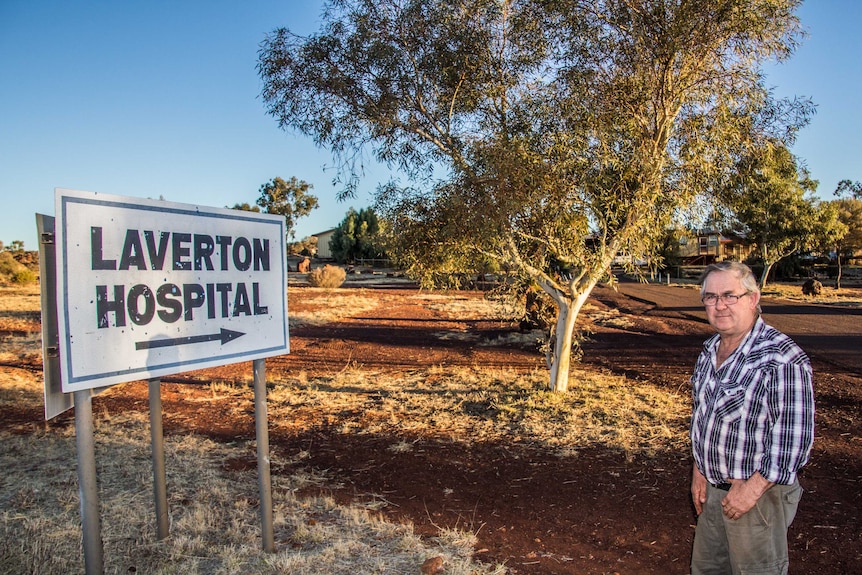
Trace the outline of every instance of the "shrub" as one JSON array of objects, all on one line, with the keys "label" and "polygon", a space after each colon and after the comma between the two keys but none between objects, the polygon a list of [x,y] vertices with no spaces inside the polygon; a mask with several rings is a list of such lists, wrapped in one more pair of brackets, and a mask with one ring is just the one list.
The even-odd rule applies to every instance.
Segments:
[{"label": "shrub", "polygon": [[345,270],[339,267],[327,264],[321,268],[314,268],[308,275],[308,281],[311,286],[331,289],[340,287],[344,282],[346,278],[346,274]]},{"label": "shrub", "polygon": [[38,277],[35,272],[16,260],[9,251],[0,252],[0,284],[4,284],[13,283],[22,285],[36,282]]},{"label": "shrub", "polygon": [[38,275],[33,271],[29,269],[25,269],[13,273],[11,279],[12,283],[22,285],[26,285],[35,283],[38,279]]}]

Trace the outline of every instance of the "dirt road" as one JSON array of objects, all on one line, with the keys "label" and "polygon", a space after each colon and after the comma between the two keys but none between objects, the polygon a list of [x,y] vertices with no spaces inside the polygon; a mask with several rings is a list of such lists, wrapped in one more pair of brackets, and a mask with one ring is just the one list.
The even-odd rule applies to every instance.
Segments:
[{"label": "dirt road", "polygon": [[[834,305],[802,303],[776,298],[767,294],[762,299],[763,316],[765,321],[788,335],[802,347],[811,358],[828,363],[851,373],[862,375],[862,308]],[[706,321],[706,316],[697,289],[653,284],[619,283],[618,290],[628,297],[654,305],[664,313]]]}]

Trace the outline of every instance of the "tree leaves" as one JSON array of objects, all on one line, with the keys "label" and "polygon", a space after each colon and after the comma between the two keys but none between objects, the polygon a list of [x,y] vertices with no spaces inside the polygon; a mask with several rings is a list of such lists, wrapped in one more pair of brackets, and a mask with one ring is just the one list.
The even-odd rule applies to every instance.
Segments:
[{"label": "tree leaves", "polygon": [[[541,285],[560,309],[554,360],[567,367],[574,316],[619,251],[639,258],[652,253],[665,225],[701,194],[716,192],[745,150],[795,120],[794,127],[811,115],[803,100],[775,106],[758,69],[764,58],[782,59],[791,54],[801,34],[794,12],[800,0],[334,0],[328,3],[320,33],[302,39],[280,28],[261,45],[258,68],[264,84],[262,99],[281,127],[298,129],[334,153],[346,175],[343,196],[349,197],[364,151],[408,175],[409,185],[389,183],[381,188],[378,205],[399,245],[390,251],[426,279],[447,272],[486,268],[490,262]],[[568,384],[552,372],[552,386]]]}]

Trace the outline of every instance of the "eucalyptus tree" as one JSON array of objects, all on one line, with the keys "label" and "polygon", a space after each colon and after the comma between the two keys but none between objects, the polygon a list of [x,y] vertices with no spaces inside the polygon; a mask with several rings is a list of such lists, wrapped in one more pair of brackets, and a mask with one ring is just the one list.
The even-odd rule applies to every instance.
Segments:
[{"label": "eucalyptus tree", "polygon": [[756,244],[757,253],[763,265],[759,287],[765,287],[771,268],[780,260],[804,249],[814,247],[827,233],[827,228],[837,221],[835,213],[825,205],[821,207],[811,195],[816,190],[817,182],[811,179],[807,171],[800,168],[794,155],[780,142],[771,141],[750,148],[740,157],[722,194],[722,200],[750,241]]},{"label": "eucalyptus tree", "polygon": [[858,181],[852,181],[848,179],[844,179],[839,182],[834,193],[837,196],[841,196],[846,194],[850,197],[857,200],[862,200],[862,184]]},{"label": "eucalyptus tree", "polygon": [[297,219],[305,216],[318,207],[318,198],[309,192],[314,187],[310,184],[293,176],[287,181],[277,176],[260,187],[259,196],[256,203],[265,213],[281,215],[285,217],[288,238],[293,239],[295,235],[295,227]]},{"label": "eucalyptus tree", "polygon": [[407,184],[381,186],[378,206],[399,241],[401,256],[425,282],[442,270],[465,271],[464,266],[494,263],[536,284],[555,302],[558,312],[548,356],[551,390],[566,391],[577,315],[617,253],[647,254],[664,223],[731,165],[735,154],[757,130],[767,108],[797,114],[800,106],[772,106],[760,72],[762,61],[789,57],[801,35],[795,12],[800,0],[331,0],[323,10],[322,29],[304,38],[280,27],[262,41],[258,62],[264,103],[282,128],[298,130],[332,152],[345,172],[343,195],[351,196],[367,153],[407,175]]},{"label": "eucalyptus tree", "polygon": [[862,186],[856,181],[854,190],[848,188],[849,180],[842,180],[834,194],[839,196],[849,191],[853,197],[840,197],[827,203],[836,213],[838,223],[837,230],[823,242],[825,247],[835,251],[837,265],[836,288],[840,288],[843,272],[843,261],[852,259],[856,253],[862,249],[862,192]]}]

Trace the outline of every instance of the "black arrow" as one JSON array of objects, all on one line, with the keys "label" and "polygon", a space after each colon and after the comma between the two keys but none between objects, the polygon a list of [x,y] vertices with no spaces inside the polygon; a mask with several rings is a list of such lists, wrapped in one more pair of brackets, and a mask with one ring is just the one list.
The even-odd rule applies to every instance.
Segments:
[{"label": "black arrow", "polygon": [[222,345],[246,334],[242,332],[233,331],[221,328],[219,334],[212,334],[165,339],[137,342],[135,343],[136,350],[141,350],[182,345],[219,340]]}]

